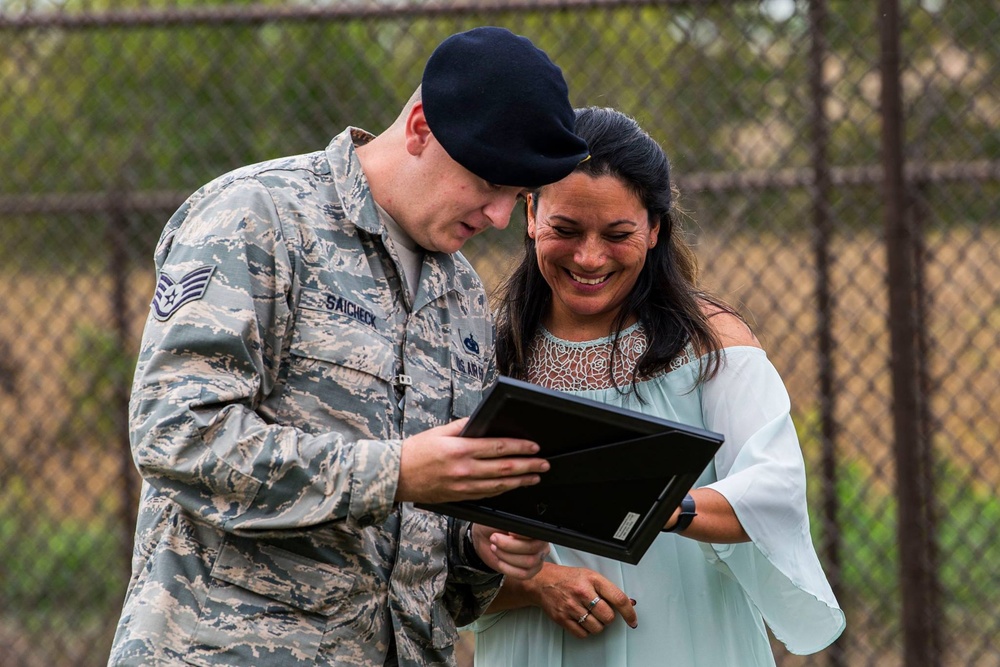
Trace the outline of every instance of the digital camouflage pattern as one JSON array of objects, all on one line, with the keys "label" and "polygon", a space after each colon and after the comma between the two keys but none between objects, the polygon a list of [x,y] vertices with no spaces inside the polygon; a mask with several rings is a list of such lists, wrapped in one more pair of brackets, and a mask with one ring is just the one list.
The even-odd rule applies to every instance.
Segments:
[{"label": "digital camouflage pattern", "polygon": [[462,537],[466,523],[394,503],[402,438],[471,413],[494,374],[492,325],[482,284],[463,257],[428,252],[412,305],[353,147],[372,136],[351,127],[334,139],[325,151],[252,165],[222,176],[195,193],[171,218],[157,246],[155,260],[160,279],[143,336],[130,405],[131,449],[143,479],[131,580],[109,665],[382,665],[396,652],[400,666],[452,664],[456,628],[480,615],[496,593],[500,576],[468,566]]}]

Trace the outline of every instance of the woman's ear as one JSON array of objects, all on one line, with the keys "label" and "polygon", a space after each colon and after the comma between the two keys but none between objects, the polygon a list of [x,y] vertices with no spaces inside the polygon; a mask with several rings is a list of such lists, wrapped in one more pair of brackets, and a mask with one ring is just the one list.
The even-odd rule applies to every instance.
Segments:
[{"label": "woman's ear", "polygon": [[535,239],[535,216],[533,206],[533,197],[530,193],[525,196],[525,208],[527,224],[527,233],[530,238]]}]

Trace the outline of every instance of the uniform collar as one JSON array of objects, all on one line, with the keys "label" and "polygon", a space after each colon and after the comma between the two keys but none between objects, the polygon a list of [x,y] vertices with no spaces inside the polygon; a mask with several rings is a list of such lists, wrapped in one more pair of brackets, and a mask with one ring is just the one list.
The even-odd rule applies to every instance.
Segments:
[{"label": "uniform collar", "polygon": [[355,145],[364,145],[373,139],[374,135],[360,128],[349,127],[331,140],[326,150],[326,154],[339,198],[346,217],[358,227],[373,235],[382,236],[385,230],[376,210],[370,191],[370,187],[355,149]]},{"label": "uniform collar", "polygon": [[[325,150],[338,195],[346,217],[357,227],[373,235],[386,238],[388,231],[381,220],[370,192],[370,188],[354,146],[365,144],[375,136],[360,128],[348,127],[331,141]],[[416,310],[454,288],[457,258],[451,254],[427,251],[424,256],[424,264],[414,306]]]}]

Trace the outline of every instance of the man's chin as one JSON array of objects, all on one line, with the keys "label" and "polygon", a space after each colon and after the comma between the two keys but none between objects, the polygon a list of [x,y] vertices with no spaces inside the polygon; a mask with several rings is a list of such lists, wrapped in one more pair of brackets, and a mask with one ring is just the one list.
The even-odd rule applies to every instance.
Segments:
[{"label": "man's chin", "polygon": [[445,240],[441,240],[438,244],[438,251],[450,254],[461,251],[469,240],[479,233],[478,231],[470,235],[461,234],[449,238]]}]

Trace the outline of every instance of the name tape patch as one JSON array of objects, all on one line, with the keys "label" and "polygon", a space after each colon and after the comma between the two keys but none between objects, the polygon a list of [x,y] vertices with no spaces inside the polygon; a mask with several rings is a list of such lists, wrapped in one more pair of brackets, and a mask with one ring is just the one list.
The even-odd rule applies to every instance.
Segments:
[{"label": "name tape patch", "polygon": [[454,360],[456,369],[461,373],[474,378],[482,382],[485,375],[485,367],[482,363],[478,363],[470,360],[464,359],[461,355],[456,355]]},{"label": "name tape patch", "polygon": [[340,313],[352,318],[370,327],[375,328],[376,319],[376,315],[371,311],[341,296],[333,294],[326,294],[324,297],[324,304],[327,310]]}]

